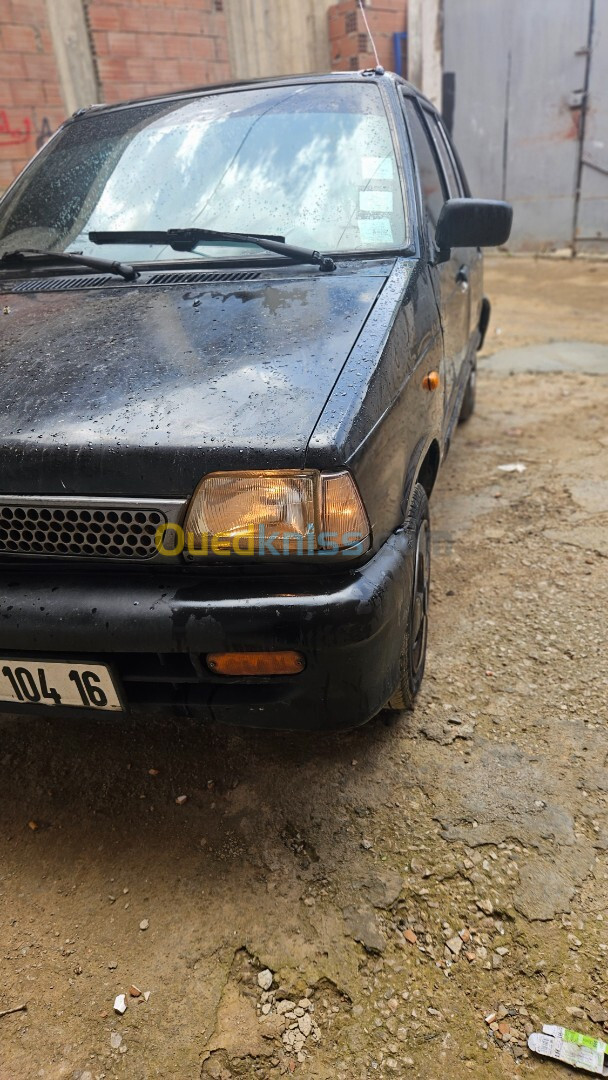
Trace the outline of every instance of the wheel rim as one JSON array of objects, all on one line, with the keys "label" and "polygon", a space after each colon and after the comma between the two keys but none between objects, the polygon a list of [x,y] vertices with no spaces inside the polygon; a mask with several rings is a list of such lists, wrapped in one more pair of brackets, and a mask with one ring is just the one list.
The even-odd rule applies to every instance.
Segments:
[{"label": "wheel rim", "polygon": [[424,664],[428,627],[428,612],[430,569],[430,534],[428,521],[423,520],[417,536],[412,605],[411,645],[412,653],[412,674],[417,676]]}]

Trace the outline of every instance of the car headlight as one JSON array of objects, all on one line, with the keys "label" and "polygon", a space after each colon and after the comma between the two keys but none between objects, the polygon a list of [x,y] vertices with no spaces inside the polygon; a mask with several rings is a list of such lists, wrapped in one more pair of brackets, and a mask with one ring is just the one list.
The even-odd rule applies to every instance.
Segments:
[{"label": "car headlight", "polygon": [[315,470],[270,470],[262,471],[222,472],[210,474],[201,481],[191,501],[184,527],[185,540],[184,551],[193,555],[226,555],[329,554],[347,550],[359,555],[369,547],[370,537],[369,521],[356,485],[348,472],[322,473]]}]

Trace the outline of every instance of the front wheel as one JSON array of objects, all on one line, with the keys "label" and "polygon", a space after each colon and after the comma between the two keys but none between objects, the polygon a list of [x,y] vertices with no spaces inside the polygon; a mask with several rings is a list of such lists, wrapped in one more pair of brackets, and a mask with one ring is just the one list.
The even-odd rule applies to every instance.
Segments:
[{"label": "front wheel", "polygon": [[400,679],[398,687],[388,702],[388,710],[399,711],[412,708],[423,678],[427,648],[430,575],[430,556],[431,536],[428,501],[426,493],[422,485],[416,483],[405,527],[412,539],[414,558],[411,593],[409,599],[405,631],[400,657]]}]

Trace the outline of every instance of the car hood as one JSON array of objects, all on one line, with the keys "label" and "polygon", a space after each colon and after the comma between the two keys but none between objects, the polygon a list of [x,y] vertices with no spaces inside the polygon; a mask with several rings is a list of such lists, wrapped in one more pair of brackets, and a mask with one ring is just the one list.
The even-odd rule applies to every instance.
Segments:
[{"label": "car hood", "polygon": [[307,443],[335,382],[394,263],[349,263],[330,276],[309,268],[263,272],[259,279],[188,286],[148,286],[144,274],[140,284],[47,292],[49,278],[41,279],[42,291],[9,293],[5,283],[0,309],[0,486],[3,494],[95,494],[187,497],[204,474],[217,469],[303,467]]}]

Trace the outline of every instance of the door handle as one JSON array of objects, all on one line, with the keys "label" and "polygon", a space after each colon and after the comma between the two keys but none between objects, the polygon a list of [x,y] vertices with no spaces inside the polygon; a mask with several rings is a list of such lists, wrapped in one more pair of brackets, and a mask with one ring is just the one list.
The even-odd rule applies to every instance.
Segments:
[{"label": "door handle", "polygon": [[459,269],[455,279],[462,293],[468,292],[469,288],[469,279],[468,268],[463,264]]}]

